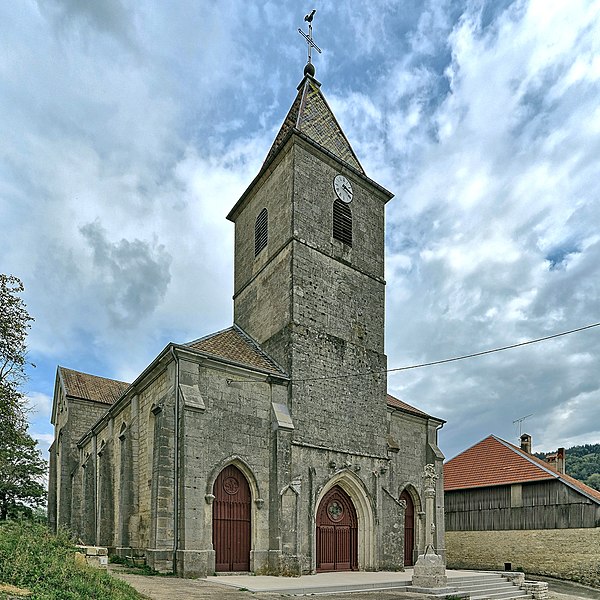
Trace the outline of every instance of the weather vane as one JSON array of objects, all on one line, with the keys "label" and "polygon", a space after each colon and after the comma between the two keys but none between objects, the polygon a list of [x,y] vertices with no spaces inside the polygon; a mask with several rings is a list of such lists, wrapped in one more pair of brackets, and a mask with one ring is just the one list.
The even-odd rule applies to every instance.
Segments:
[{"label": "weather vane", "polygon": [[306,35],[299,27],[298,31],[305,39],[307,43],[308,47],[308,64],[312,64],[312,57],[311,52],[313,47],[318,53],[322,53],[321,49],[314,43],[312,36],[312,23],[316,10],[314,8],[311,13],[305,16],[304,19],[308,24],[308,35]]}]

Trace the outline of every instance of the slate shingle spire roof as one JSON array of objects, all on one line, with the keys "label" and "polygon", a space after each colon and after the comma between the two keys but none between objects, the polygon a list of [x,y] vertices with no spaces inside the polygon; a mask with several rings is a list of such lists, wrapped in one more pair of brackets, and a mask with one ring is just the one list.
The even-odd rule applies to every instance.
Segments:
[{"label": "slate shingle spire roof", "polygon": [[299,132],[326,150],[364,175],[364,171],[334,115],[320,90],[320,83],[307,73],[298,87],[298,93],[265,159],[265,164],[269,162],[283,145],[292,131]]},{"label": "slate shingle spire roof", "polygon": [[600,503],[600,493],[574,478],[556,471],[551,465],[524,451],[520,448],[494,435],[491,435],[450,460],[444,466],[444,487],[445,491],[521,483],[529,483],[539,481],[557,479]]}]

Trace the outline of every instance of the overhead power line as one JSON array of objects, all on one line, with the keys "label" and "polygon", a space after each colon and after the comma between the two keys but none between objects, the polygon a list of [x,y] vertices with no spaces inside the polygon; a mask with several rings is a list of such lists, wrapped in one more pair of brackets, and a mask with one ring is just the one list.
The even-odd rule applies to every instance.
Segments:
[{"label": "overhead power line", "polygon": [[472,353],[439,360],[405,366],[379,371],[369,371],[365,372],[308,378],[292,380],[292,383],[300,383],[314,381],[330,380],[397,372],[438,365],[459,361],[513,349],[528,345],[534,344],[594,328],[600,326],[600,321],[589,325],[543,337],[509,345]]}]

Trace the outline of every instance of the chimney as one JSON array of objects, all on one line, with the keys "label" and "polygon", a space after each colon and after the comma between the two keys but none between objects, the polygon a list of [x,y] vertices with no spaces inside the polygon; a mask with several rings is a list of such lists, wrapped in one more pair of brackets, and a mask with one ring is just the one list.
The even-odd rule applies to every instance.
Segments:
[{"label": "chimney", "polygon": [[566,465],[565,448],[562,447],[558,449],[556,456],[556,463],[555,467],[557,471],[561,474],[566,474]]},{"label": "chimney", "polygon": [[521,444],[521,449],[525,452],[531,454],[532,446],[532,440],[531,435],[530,435],[526,433],[522,434],[520,438]]}]

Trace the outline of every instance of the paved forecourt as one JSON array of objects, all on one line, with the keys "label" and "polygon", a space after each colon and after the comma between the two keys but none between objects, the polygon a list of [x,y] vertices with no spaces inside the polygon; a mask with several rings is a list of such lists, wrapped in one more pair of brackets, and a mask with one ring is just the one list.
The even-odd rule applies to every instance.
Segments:
[{"label": "paved forecourt", "polygon": [[[290,578],[286,577],[239,575],[228,575],[207,577],[206,581],[239,589],[245,589],[252,592],[276,592],[286,594],[314,594],[397,589],[403,589],[412,584],[413,568],[406,568],[404,572],[337,572],[321,573]],[[453,570],[446,572],[450,586],[452,578],[476,575],[474,571]]]}]

